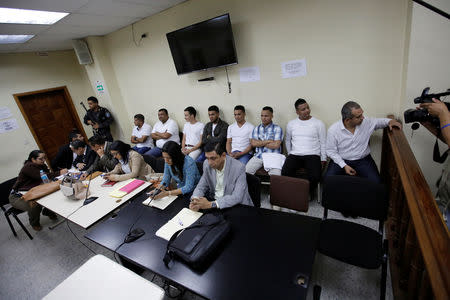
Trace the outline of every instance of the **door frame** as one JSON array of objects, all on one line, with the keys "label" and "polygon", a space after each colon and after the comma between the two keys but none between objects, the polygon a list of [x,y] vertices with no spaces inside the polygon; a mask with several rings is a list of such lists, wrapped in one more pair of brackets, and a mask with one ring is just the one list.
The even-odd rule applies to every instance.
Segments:
[{"label": "door frame", "polygon": [[[59,90],[63,92],[65,101],[68,105],[69,111],[76,123],[81,133],[84,137],[87,144],[87,137],[82,124],[79,116],[76,110],[72,99],[68,91],[67,86],[61,86],[57,87],[39,90],[22,93],[13,94],[16,103],[20,110],[22,115],[26,122],[28,127],[32,134],[36,143],[41,151],[44,151],[44,149],[23,107],[21,102],[21,98],[26,96],[43,94]],[[47,156],[46,160],[49,167],[50,167],[50,163]]]}]

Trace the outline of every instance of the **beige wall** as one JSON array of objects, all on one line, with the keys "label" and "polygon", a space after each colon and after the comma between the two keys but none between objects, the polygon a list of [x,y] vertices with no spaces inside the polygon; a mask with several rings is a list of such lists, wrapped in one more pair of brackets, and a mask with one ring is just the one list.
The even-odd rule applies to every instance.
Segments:
[{"label": "beige wall", "polygon": [[[18,121],[19,129],[11,132],[0,134],[0,145],[2,145],[2,154],[0,158],[1,171],[0,176],[0,182],[8,179],[17,176],[23,162],[27,157],[30,151],[38,148],[34,139],[14,99],[13,94],[26,92],[62,86],[66,85],[80,116],[84,115],[83,109],[78,104],[80,100],[84,100],[94,92],[88,82],[86,74],[83,67],[79,65],[77,60],[73,51],[58,51],[56,52],[49,52],[49,56],[38,56],[34,53],[8,54],[0,54],[0,107],[5,106],[9,108],[13,116]],[[89,129],[85,128],[86,134],[90,135],[91,133]]]},{"label": "beige wall", "polygon": [[[221,1],[191,0],[134,24],[136,40],[143,33],[149,34],[137,47],[133,41],[130,26],[101,38],[88,38],[95,63],[81,71],[73,52],[51,52],[49,57],[38,57],[31,54],[0,55],[0,101],[9,107],[19,120],[20,130],[0,136],[1,141],[14,141],[15,148],[7,149],[1,164],[6,166],[4,178],[16,175],[23,159],[36,145],[12,98],[12,94],[62,85],[67,85],[75,102],[92,94],[92,80],[104,80],[110,95],[101,100],[112,111],[120,126],[114,137],[129,139],[133,114],[143,113],[152,125],[157,121],[156,110],[164,106],[182,128],[183,122],[183,109],[191,104],[197,108],[201,122],[207,122],[207,107],[215,103],[222,109],[223,119],[233,123],[233,105],[244,104],[248,111],[248,120],[257,125],[261,106],[272,105],[275,111],[275,122],[285,128],[286,122],[296,117],[292,104],[300,96],[310,101],[313,115],[323,120],[328,126],[338,119],[341,105],[348,100],[357,100],[363,107],[367,116],[380,117],[400,111],[404,80],[405,40],[407,30],[408,0],[393,1],[389,0],[284,0],[280,1],[260,0],[225,0]],[[225,71],[223,68],[177,76],[165,34],[180,28],[228,12],[231,16],[239,63],[228,68],[233,91],[228,93]],[[307,77],[281,79],[280,62],[303,58],[307,61]],[[239,67],[259,66],[262,81],[250,83],[239,83]],[[372,145],[376,160],[379,156],[379,135],[374,138]],[[214,75],[216,81],[200,83],[196,79]]]},{"label": "beige wall", "polygon": [[[127,109],[117,112],[120,122],[132,123],[132,116],[137,113],[143,113],[152,125],[157,121],[157,108],[166,107],[181,127],[183,123],[183,109],[191,104],[198,109],[201,122],[207,122],[207,106],[217,104],[223,111],[223,119],[233,123],[233,105],[242,104],[248,109],[248,121],[258,124],[260,109],[266,104],[274,107],[275,122],[284,127],[289,120],[295,118],[293,103],[300,96],[310,101],[313,114],[323,120],[328,126],[338,119],[341,105],[349,100],[355,100],[362,104],[367,116],[382,117],[389,113],[398,113],[400,109],[408,7],[407,0],[395,1],[350,0],[340,1],[331,0],[273,1],[269,0],[225,1],[191,0],[134,24],[134,31],[137,40],[143,32],[149,34],[137,47],[133,41],[131,26],[105,36],[105,46],[110,57],[119,88]],[[231,17],[239,63],[228,68],[233,91],[228,93],[225,71],[223,68],[177,76],[166,38],[166,33],[227,12]],[[304,77],[281,79],[280,62],[306,58],[308,75]],[[261,82],[239,83],[239,67],[259,66],[261,74]],[[214,75],[216,81],[200,83],[196,79]],[[373,145],[377,158],[379,139],[375,138]]]},{"label": "beige wall", "polygon": [[[418,106],[413,103],[413,98],[420,96],[424,87],[431,87],[430,93],[436,93],[443,92],[450,87],[450,24],[449,20],[417,4],[414,3],[411,24],[411,34],[409,50],[407,79],[406,96],[402,104],[404,110]],[[405,132],[415,156],[433,192],[436,191],[435,183],[441,172],[442,166],[432,160],[432,156],[435,139],[425,128],[421,127],[415,131],[411,139],[411,133],[410,124],[405,126]],[[447,0],[438,0],[429,2],[444,11],[450,12],[450,2]],[[441,149],[441,154],[448,148],[444,143],[440,143]],[[447,97],[447,102],[450,102],[450,97]]]}]

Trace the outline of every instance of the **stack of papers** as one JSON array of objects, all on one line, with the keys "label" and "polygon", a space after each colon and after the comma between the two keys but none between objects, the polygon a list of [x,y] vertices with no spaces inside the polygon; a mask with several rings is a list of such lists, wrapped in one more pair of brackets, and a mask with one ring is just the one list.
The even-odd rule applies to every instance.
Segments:
[{"label": "stack of papers", "polygon": [[203,215],[203,213],[193,211],[187,208],[183,208],[180,212],[159,229],[156,233],[156,236],[160,237],[168,241],[169,241],[173,234],[179,230],[183,229],[191,225]]},{"label": "stack of papers", "polygon": [[167,196],[160,199],[157,199],[151,200],[152,197],[147,198],[146,200],[142,202],[143,204],[151,207],[155,207],[159,209],[163,210],[175,200],[178,196]]}]

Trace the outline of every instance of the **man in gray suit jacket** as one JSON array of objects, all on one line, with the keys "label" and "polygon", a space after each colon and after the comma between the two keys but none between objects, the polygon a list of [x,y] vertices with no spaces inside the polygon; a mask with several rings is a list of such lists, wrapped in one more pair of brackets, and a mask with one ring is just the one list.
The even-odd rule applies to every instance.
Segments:
[{"label": "man in gray suit jacket", "polygon": [[[254,206],[248,192],[248,188],[246,179],[245,166],[238,161],[226,155],[225,150],[222,144],[218,142],[210,142],[205,145],[205,154],[208,161],[203,163],[203,174],[191,198],[190,209],[197,211],[201,209],[219,208],[220,209],[231,207],[238,204]],[[207,198],[212,200],[210,202]]]}]

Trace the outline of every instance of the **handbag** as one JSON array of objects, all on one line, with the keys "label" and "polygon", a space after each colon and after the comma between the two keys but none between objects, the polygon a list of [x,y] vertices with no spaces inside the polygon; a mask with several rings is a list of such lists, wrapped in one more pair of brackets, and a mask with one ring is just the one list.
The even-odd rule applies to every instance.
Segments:
[{"label": "handbag", "polygon": [[38,199],[42,197],[52,193],[60,189],[60,181],[55,181],[53,182],[41,184],[32,188],[25,193],[22,197],[25,201],[29,201]]},{"label": "handbag", "polygon": [[73,178],[70,174],[66,174],[68,175],[65,175],[60,185],[61,192],[62,192],[64,196],[68,197],[70,199],[77,200],[81,200],[86,198],[89,194],[89,191],[87,196],[86,191],[87,189],[81,180]]},{"label": "handbag", "polygon": [[224,219],[222,215],[218,214],[206,213],[190,226],[176,232],[172,236],[168,242],[165,255],[163,259],[165,265],[169,268],[169,264],[174,258],[178,258],[195,268],[199,268],[203,266],[230,232],[231,227],[228,221]]}]

